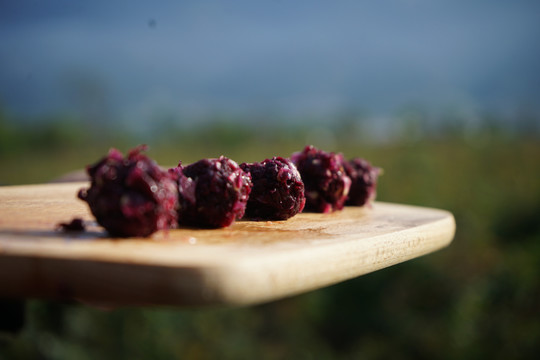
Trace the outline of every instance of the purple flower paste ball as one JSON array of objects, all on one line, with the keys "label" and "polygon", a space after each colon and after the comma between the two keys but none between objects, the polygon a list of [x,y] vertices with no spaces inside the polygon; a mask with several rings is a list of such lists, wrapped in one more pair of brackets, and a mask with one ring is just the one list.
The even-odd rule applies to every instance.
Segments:
[{"label": "purple flower paste ball", "polygon": [[351,186],[346,204],[349,205],[362,206],[370,203],[375,199],[376,195],[377,180],[380,173],[380,168],[372,166],[367,160],[360,158],[355,158],[345,163],[345,171],[352,181]]},{"label": "purple flower paste ball", "polygon": [[305,186],[306,203],[305,208],[308,211],[327,213],[334,211],[343,209],[349,190],[351,184],[351,180],[345,172],[344,165],[344,159],[342,154],[328,153],[311,146],[306,146],[303,151],[292,154],[291,159],[300,173]]},{"label": "purple flower paste ball", "polygon": [[184,167],[180,165],[171,171],[179,175],[179,223],[188,226],[211,228],[227,227],[232,224],[235,220],[243,217],[252,185],[250,175],[244,172],[236,162],[222,156],[216,159],[203,159]]},{"label": "purple flower paste ball", "polygon": [[305,204],[304,185],[299,172],[291,161],[280,157],[274,157],[271,159],[267,159],[261,162],[240,164],[242,169],[250,173],[253,185],[246,207],[245,217],[254,220],[285,220],[295,215],[303,210]]},{"label": "purple flower paste ball", "polygon": [[95,164],[87,167],[87,172],[90,177],[91,185],[89,189],[81,189],[78,194],[79,198],[87,202],[92,213],[100,225],[104,227],[111,236],[120,237],[130,237],[135,236],[146,237],[159,230],[167,229],[176,225],[177,215],[177,182],[168,172],[163,170],[152,160],[140,153],[147,147],[139,146],[128,153],[127,157],[123,157],[122,153],[115,149],[111,149],[107,155]]}]

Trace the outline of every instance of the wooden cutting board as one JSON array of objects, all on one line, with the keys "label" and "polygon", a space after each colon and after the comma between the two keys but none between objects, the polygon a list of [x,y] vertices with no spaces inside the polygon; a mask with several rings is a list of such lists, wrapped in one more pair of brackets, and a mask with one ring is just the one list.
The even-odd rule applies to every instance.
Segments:
[{"label": "wooden cutting board", "polygon": [[[114,306],[149,305],[193,306],[212,305],[246,305],[269,301],[319,288],[377,270],[435,251],[448,245],[454,239],[455,223],[452,214],[443,210],[377,202],[371,207],[347,207],[342,211],[329,214],[302,213],[288,220],[268,222],[238,221],[230,228],[207,230],[185,228],[156,233],[150,238],[112,239],[94,221],[85,203],[76,198],[76,192],[88,183],[70,183],[0,187],[0,297],[71,299]],[[57,224],[69,221],[75,217],[82,217],[90,225],[84,233],[67,233],[57,230]]]}]

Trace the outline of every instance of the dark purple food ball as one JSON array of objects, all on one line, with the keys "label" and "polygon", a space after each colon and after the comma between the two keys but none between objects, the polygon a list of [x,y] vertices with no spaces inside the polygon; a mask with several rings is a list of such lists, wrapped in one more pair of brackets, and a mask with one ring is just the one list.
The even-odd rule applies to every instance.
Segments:
[{"label": "dark purple food ball", "polygon": [[360,158],[355,158],[345,163],[345,171],[352,181],[351,186],[346,204],[349,205],[362,206],[370,203],[375,199],[376,195],[377,180],[380,173],[380,168],[372,166],[367,160]]},{"label": "dark purple food ball", "polygon": [[120,237],[146,237],[159,230],[167,229],[176,225],[177,217],[177,183],[174,175],[163,170],[152,160],[140,153],[147,147],[139,146],[129,152],[126,158],[117,150],[112,148],[105,157],[95,164],[87,167],[87,172],[91,180],[91,188],[79,190],[78,197],[87,202],[98,223],[106,229],[111,236]]},{"label": "dark purple food ball", "polygon": [[309,211],[327,213],[334,211],[343,209],[349,190],[351,184],[351,180],[345,172],[344,165],[344,159],[342,154],[329,153],[318,149],[312,146],[306,146],[303,151],[292,154],[291,159],[300,173],[305,186],[306,205],[305,210]]},{"label": "dark purple food ball", "polygon": [[227,227],[232,224],[235,220],[243,217],[252,185],[250,175],[242,170],[238,164],[230,159],[222,156],[216,159],[204,159],[184,167],[180,165],[170,171],[178,174],[179,204],[179,223],[188,226],[211,228]]},{"label": "dark purple food ball", "polygon": [[273,157],[262,162],[241,164],[242,169],[250,173],[253,185],[246,207],[245,217],[254,220],[285,220],[295,215],[303,210],[305,204],[304,185],[300,175],[294,164],[290,161],[281,157]]}]

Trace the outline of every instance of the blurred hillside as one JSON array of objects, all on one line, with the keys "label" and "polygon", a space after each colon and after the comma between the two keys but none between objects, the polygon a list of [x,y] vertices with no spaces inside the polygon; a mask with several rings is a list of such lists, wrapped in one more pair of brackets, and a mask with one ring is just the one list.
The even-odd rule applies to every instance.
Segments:
[{"label": "blurred hillside", "polygon": [[293,118],[263,114],[247,117],[218,114],[193,123],[184,119],[180,115],[154,116],[150,118],[144,130],[115,122],[96,121],[91,117],[53,115],[40,117],[26,117],[16,116],[0,108],[0,163],[3,169],[13,169],[0,172],[0,181],[2,185],[48,182],[65,173],[82,169],[102,156],[113,146],[124,152],[141,143],[149,145],[149,155],[163,166],[172,166],[181,162],[185,164],[207,157],[227,156],[239,162],[250,161],[259,161],[265,158],[278,155],[286,157],[309,143],[327,151],[342,152],[348,157],[359,156],[365,157],[383,166],[388,159],[379,155],[385,149],[398,147],[413,148],[430,146],[459,145],[461,151],[475,151],[499,142],[518,142],[535,143],[540,135],[540,115],[527,107],[510,115],[488,112],[476,115],[454,109],[442,110],[436,113],[417,106],[410,106],[402,109],[391,118],[370,117],[360,112],[342,112],[323,120],[311,117]]},{"label": "blurred hillside", "polygon": [[95,161],[113,145],[124,151],[140,143],[150,144],[148,155],[164,165],[175,165],[179,160],[187,163],[206,157],[224,154],[240,162],[260,160],[273,155],[287,156],[309,142],[326,150],[341,151],[348,157],[360,156],[385,169],[379,183],[378,200],[449,209],[456,216],[457,234],[450,248],[330,287],[279,301],[246,308],[196,310],[127,308],[105,311],[74,303],[60,303],[34,300],[27,302],[25,327],[19,335],[0,337],[0,359],[147,359],[249,359],[338,359],[342,358],[385,359],[533,359],[540,349],[540,180],[540,162],[539,119],[524,113],[508,127],[509,121],[487,114],[472,127],[453,113],[446,114],[446,120],[434,122],[421,110],[402,113],[398,128],[389,128],[386,135],[371,131],[372,120],[355,115],[337,117],[330,125],[311,123],[310,127],[280,119],[264,119],[257,123],[222,117],[194,126],[181,128],[165,118],[143,134],[110,125],[94,126],[76,119],[60,118],[28,127],[28,122],[1,114],[0,120],[0,181],[3,185],[47,182],[64,173],[81,168]]}]

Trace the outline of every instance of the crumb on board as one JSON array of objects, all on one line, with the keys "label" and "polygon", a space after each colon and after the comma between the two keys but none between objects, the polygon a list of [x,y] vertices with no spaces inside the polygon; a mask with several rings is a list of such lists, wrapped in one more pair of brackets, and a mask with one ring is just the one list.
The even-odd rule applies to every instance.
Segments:
[{"label": "crumb on board", "polygon": [[59,223],[57,226],[57,230],[67,232],[81,232],[86,230],[86,228],[84,222],[81,218],[74,218],[69,222],[63,223]]}]

